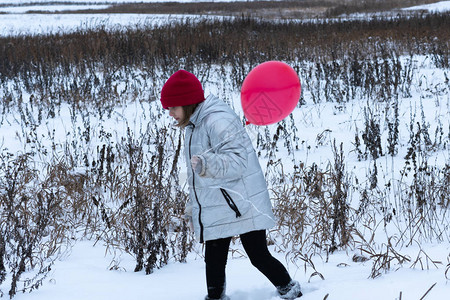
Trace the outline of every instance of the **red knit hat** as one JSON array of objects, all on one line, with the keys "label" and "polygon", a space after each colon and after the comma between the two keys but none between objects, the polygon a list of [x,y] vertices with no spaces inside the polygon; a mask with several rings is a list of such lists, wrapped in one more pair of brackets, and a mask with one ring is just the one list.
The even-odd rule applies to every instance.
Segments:
[{"label": "red knit hat", "polygon": [[199,103],[205,101],[204,92],[202,86],[199,80],[191,73],[184,70],[179,70],[172,75],[166,82],[163,87],[161,93],[161,98],[160,100],[164,109],[168,109],[169,107],[180,106],[184,106]]}]

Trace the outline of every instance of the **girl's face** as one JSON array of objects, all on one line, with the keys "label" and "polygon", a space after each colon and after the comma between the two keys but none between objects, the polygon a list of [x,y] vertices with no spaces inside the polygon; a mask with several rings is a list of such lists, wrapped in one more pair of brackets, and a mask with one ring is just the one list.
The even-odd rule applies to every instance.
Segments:
[{"label": "girl's face", "polygon": [[173,107],[169,107],[169,115],[172,117],[179,123],[185,118],[184,114],[184,110],[183,110],[182,106],[177,106]]}]

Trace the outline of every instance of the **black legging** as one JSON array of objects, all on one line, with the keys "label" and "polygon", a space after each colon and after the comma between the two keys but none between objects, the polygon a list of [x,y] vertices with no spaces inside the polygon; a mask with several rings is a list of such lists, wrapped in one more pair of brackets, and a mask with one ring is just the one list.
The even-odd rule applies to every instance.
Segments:
[{"label": "black legging", "polygon": [[[252,264],[269,279],[274,286],[281,287],[288,285],[291,280],[291,278],[286,269],[277,259],[272,256],[268,250],[265,230],[247,232],[240,235],[241,241],[246,252]],[[206,278],[208,290],[208,296],[213,299],[219,299],[224,291],[225,285],[225,270],[231,237],[221,239],[206,241],[205,257],[206,267]]]}]

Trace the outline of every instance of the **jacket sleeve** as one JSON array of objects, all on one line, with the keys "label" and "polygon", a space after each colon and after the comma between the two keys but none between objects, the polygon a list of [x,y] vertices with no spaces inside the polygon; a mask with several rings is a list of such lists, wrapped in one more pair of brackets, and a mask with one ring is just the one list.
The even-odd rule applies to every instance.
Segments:
[{"label": "jacket sleeve", "polygon": [[252,146],[246,138],[245,128],[240,123],[238,118],[233,117],[227,118],[217,118],[212,122],[207,121],[205,125],[207,126],[207,132],[211,147],[209,150],[199,156],[202,161],[202,170],[199,175],[203,177],[230,179],[239,178],[247,167],[247,163],[248,157],[247,148]]}]

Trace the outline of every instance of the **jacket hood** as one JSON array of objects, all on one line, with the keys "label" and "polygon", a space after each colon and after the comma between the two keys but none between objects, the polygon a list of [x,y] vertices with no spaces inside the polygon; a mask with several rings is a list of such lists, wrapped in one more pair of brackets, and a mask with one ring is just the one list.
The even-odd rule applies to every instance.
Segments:
[{"label": "jacket hood", "polygon": [[213,95],[209,95],[205,100],[198,105],[196,109],[192,115],[190,119],[190,123],[191,123],[195,126],[196,126],[201,123],[202,120],[207,116],[212,113],[223,112],[229,112],[231,109],[226,103],[217,97]]}]

